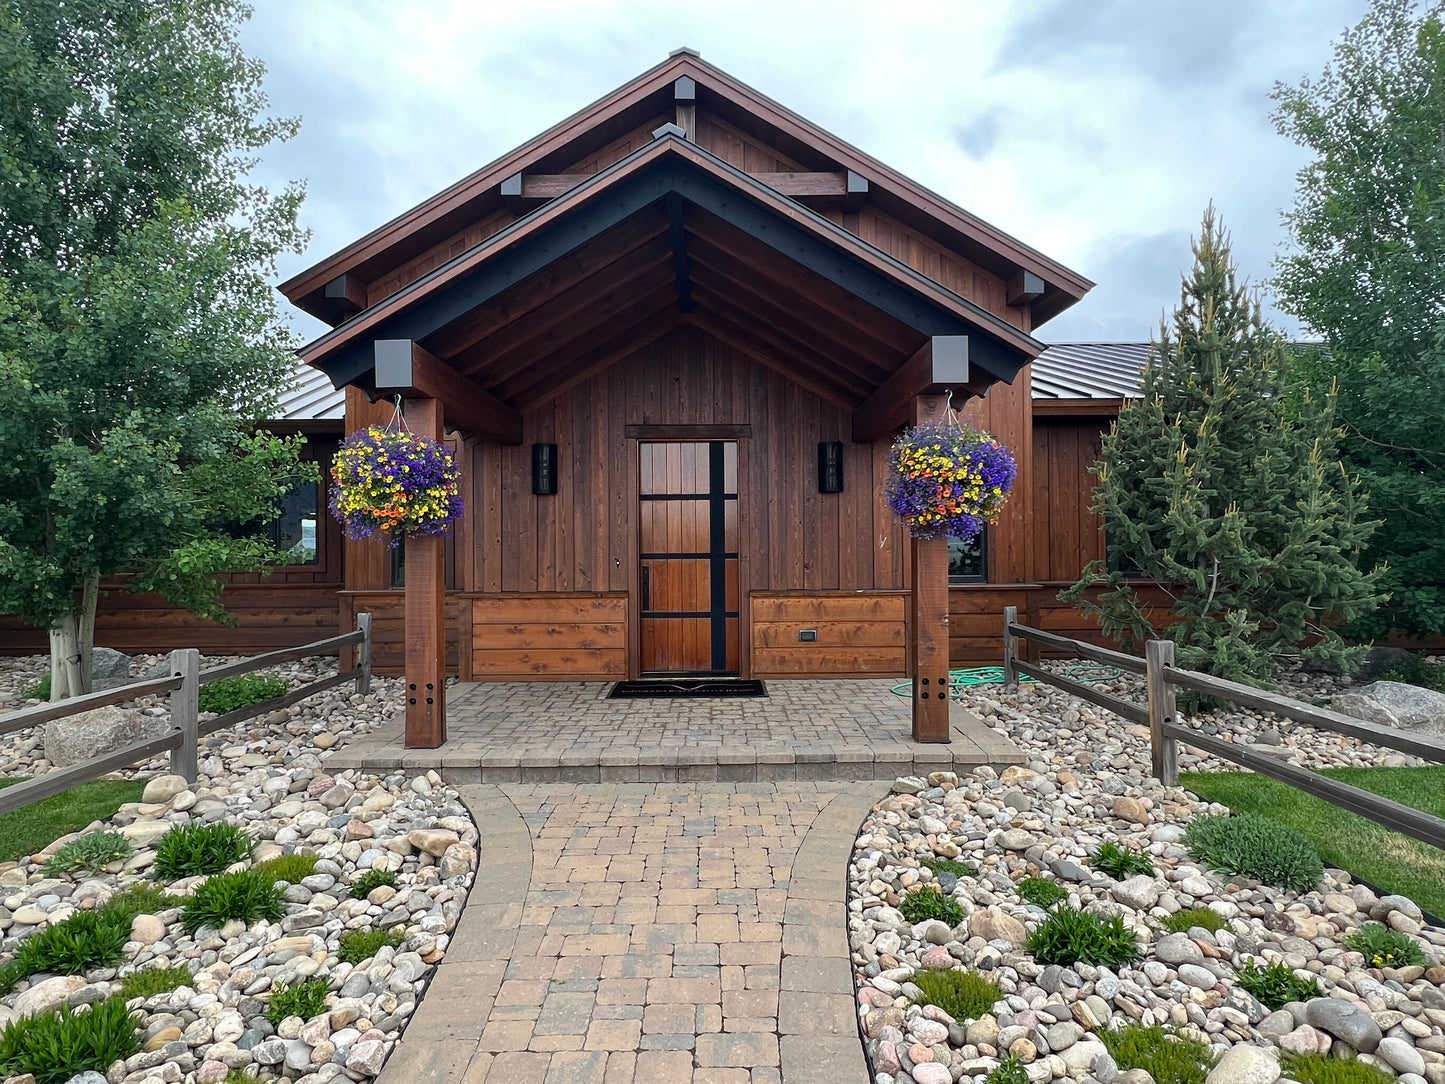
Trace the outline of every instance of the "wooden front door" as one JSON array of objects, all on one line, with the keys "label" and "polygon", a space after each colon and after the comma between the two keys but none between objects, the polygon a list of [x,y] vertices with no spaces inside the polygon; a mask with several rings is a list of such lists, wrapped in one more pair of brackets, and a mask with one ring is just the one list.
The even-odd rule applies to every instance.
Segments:
[{"label": "wooden front door", "polygon": [[726,674],[739,672],[739,650],[737,445],[735,441],[640,442],[640,535],[641,671],[645,674]]}]

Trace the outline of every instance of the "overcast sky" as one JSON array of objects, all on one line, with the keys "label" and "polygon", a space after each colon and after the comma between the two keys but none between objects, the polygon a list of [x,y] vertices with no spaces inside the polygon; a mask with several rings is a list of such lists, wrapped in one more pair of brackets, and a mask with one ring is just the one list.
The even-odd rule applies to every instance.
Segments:
[{"label": "overcast sky", "polygon": [[[1098,283],[1086,300],[1039,329],[1045,342],[1147,339],[1174,301],[1203,207],[1212,198],[1233,234],[1236,259],[1251,282],[1263,281],[1286,238],[1280,220],[1305,155],[1273,130],[1269,92],[1276,80],[1294,83],[1323,69],[1342,30],[1362,17],[1366,0],[1030,0],[1002,2],[719,0],[702,4],[625,0],[498,2],[494,0],[258,0],[243,43],[270,68],[266,85],[276,111],[302,117],[300,135],[268,153],[256,176],[269,184],[304,178],[310,188],[301,219],[314,233],[306,255],[287,259],[284,276],[315,262],[617,87],[685,45],[748,84]],[[309,338],[321,325],[299,313],[294,326]]]}]

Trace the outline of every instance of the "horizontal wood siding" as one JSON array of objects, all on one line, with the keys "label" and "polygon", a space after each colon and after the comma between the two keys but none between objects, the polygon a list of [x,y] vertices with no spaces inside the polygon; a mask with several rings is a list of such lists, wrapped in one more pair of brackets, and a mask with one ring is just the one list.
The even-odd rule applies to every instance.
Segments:
[{"label": "horizontal wood siding", "polygon": [[547,594],[467,596],[472,621],[471,640],[472,673],[476,680],[526,679],[537,680],[615,679],[626,676],[627,596],[621,593]]},{"label": "horizontal wood siding", "polygon": [[[400,589],[379,591],[340,591],[341,622],[345,627],[352,627],[355,613],[366,612],[372,614],[373,644],[372,652],[373,670],[384,674],[400,674],[403,670],[405,647],[404,612],[404,592]],[[460,595],[448,591],[446,611],[446,667],[449,674],[459,674],[459,646],[462,638],[463,620],[468,608]]]},{"label": "horizontal wood siding", "polygon": [[[250,654],[282,647],[298,646],[339,632],[336,585],[307,583],[274,584],[263,581],[257,584],[233,584],[223,591],[222,602],[239,622],[235,627],[223,626],[173,606],[157,594],[130,594],[122,588],[108,590],[98,603],[95,643],[130,653],[157,653],[193,646],[208,654]],[[0,655],[48,653],[49,647],[46,631],[27,627],[13,617],[0,617]]]},{"label": "horizontal wood siding", "polygon": [[[902,593],[845,593],[752,594],[751,599],[752,633],[752,675],[760,677],[903,676],[907,671],[906,620],[906,595]],[[800,642],[799,632],[806,629],[817,632],[816,642]]]}]

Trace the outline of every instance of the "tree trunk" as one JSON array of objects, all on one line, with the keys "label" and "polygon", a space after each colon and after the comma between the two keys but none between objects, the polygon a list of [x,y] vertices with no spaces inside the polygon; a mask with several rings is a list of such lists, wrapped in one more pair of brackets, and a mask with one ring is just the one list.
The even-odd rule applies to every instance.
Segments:
[{"label": "tree trunk", "polygon": [[93,655],[95,623],[99,592],[99,573],[93,573],[86,578],[83,586],[78,628],[78,647],[80,658],[81,692],[87,693],[93,691]]},{"label": "tree trunk", "polygon": [[62,630],[58,625],[49,628],[50,656],[50,701],[58,701],[67,697],[67,673],[63,662],[65,650]]},{"label": "tree trunk", "polygon": [[88,672],[82,678],[81,657],[78,635],[79,629],[76,615],[67,614],[50,630],[51,652],[51,701],[57,701],[89,691],[90,681]]}]

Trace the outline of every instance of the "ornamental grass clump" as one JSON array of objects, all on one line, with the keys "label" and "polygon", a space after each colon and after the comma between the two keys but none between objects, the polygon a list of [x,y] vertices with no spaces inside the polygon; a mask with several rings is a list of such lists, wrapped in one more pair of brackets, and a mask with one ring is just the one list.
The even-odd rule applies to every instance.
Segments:
[{"label": "ornamental grass clump", "polygon": [[265,1014],[267,1020],[274,1026],[278,1027],[286,1017],[295,1016],[305,1021],[324,1013],[328,984],[326,978],[317,978],[295,986],[279,985],[272,992]]},{"label": "ornamental grass clump", "polygon": [[1286,1054],[1281,1057],[1281,1066],[1284,1076],[1301,1084],[1391,1084],[1395,1078],[1376,1067],[1352,1058],[1342,1058],[1321,1054],[1298,1055]]},{"label": "ornamental grass clump", "polygon": [[460,492],[460,473],[448,448],[438,441],[400,429],[373,425],[348,437],[333,457],[330,509],[353,540],[364,540],[388,531],[393,541],[406,534],[441,534],[462,514],[463,504]]},{"label": "ornamental grass clump", "polygon": [[396,874],[388,870],[370,869],[356,877],[348,887],[351,896],[356,899],[364,899],[378,887],[388,887],[395,888],[397,884]]},{"label": "ornamental grass clump", "polygon": [[84,1009],[63,1007],[59,1010],[13,1020],[0,1031],[0,1074],[9,1077],[30,1073],[38,1084],[62,1084],[88,1071],[103,1075],[114,1062],[127,1059],[140,1051],[139,1021],[119,998],[109,998]]},{"label": "ornamental grass clump", "polygon": [[1181,1035],[1174,1027],[1131,1023],[1114,1030],[1101,1029],[1097,1035],[1121,1070],[1146,1070],[1157,1084],[1204,1084],[1215,1058],[1208,1044]]},{"label": "ornamental grass clump", "polygon": [[1171,933],[1186,933],[1191,929],[1198,927],[1213,933],[1225,927],[1227,921],[1216,911],[1207,907],[1197,907],[1179,911],[1159,920],[1158,925],[1163,931]]},{"label": "ornamental grass clump", "polygon": [[1408,935],[1375,922],[1365,923],[1358,931],[1342,938],[1343,943],[1350,949],[1363,954],[1369,966],[1384,968],[1400,968],[1414,966],[1427,966],[1428,962],[1418,943]]},{"label": "ornamental grass clump", "polygon": [[1091,856],[1090,861],[1093,866],[1113,879],[1122,881],[1134,876],[1152,874],[1154,870],[1153,864],[1149,857],[1139,850],[1110,841],[1105,841]]},{"label": "ornamental grass clump", "polygon": [[129,857],[133,852],[133,846],[121,834],[108,832],[93,832],[62,846],[42,867],[44,873],[49,876],[80,872],[99,872],[112,863]]},{"label": "ornamental grass clump", "polygon": [[145,967],[121,979],[121,989],[119,997],[126,1002],[136,998],[147,999],[191,983],[194,977],[191,971],[184,966]]},{"label": "ornamental grass clump", "polygon": [[1081,962],[1096,966],[1116,967],[1137,960],[1140,955],[1137,937],[1117,914],[1106,918],[1068,906],[1061,906],[1054,911],[1027,937],[1026,948],[1040,963],[1068,966]]},{"label": "ornamental grass clump", "polygon": [[984,1084],[1030,1084],[1030,1079],[1024,1064],[1016,1055],[1008,1054],[987,1075],[984,1079]]},{"label": "ornamental grass clump", "polygon": [[341,934],[338,952],[338,958],[344,963],[357,964],[371,958],[384,947],[397,947],[404,941],[402,930],[354,929],[345,931]]},{"label": "ornamental grass clump", "polygon": [[917,972],[910,980],[921,992],[913,1003],[919,1005],[932,1005],[944,1011],[956,1021],[961,1023],[981,1017],[991,1012],[994,1004],[1003,996],[994,982],[980,974],[959,970]]},{"label": "ornamental grass clump", "polygon": [[157,878],[169,881],[187,877],[220,874],[231,866],[250,857],[254,846],[254,839],[238,826],[226,823],[204,824],[190,822],[173,828],[159,839],[154,867]]},{"label": "ornamental grass clump", "polygon": [[1237,971],[1237,985],[1250,994],[1271,1011],[1278,1011],[1290,1002],[1304,1002],[1319,996],[1318,984],[1315,978],[1302,978],[1289,968],[1277,962],[1260,966],[1253,960],[1247,960]]},{"label": "ornamental grass clump", "polygon": [[1054,881],[1037,877],[1027,877],[1015,885],[1019,896],[1029,903],[1046,910],[1068,899],[1068,892]]},{"label": "ornamental grass clump", "polygon": [[1302,834],[1260,814],[1246,812],[1231,816],[1208,816],[1197,818],[1188,825],[1182,840],[1191,857],[1229,876],[1246,876],[1281,889],[1306,892],[1318,886],[1323,875],[1323,863],[1313,844]]},{"label": "ornamental grass clump", "polygon": [[293,853],[279,856],[257,864],[254,868],[273,882],[280,881],[292,884],[296,884],[312,874],[319,859],[318,856],[299,853]]},{"label": "ornamental grass clump", "polygon": [[1017,470],[1011,453],[990,435],[954,421],[923,424],[906,429],[895,441],[890,453],[885,496],[891,510],[905,520],[912,536],[919,538],[950,538],[968,542],[979,535],[987,524],[995,522],[1010,493]]},{"label": "ornamental grass clump", "polygon": [[248,925],[262,919],[273,922],[281,920],[285,912],[283,893],[263,874],[253,869],[213,876],[199,886],[185,905],[182,920],[185,929],[193,935],[202,927],[220,928],[229,921],[238,920]]},{"label": "ornamental grass clump", "polygon": [[930,919],[942,921],[951,928],[956,927],[965,918],[962,909],[956,900],[940,891],[936,886],[926,885],[907,894],[899,904],[899,910],[907,921],[915,925]]},{"label": "ornamental grass clump", "polygon": [[922,860],[920,864],[930,870],[935,876],[946,873],[958,878],[977,876],[977,869],[971,864],[950,859],[940,858],[927,858]]}]

